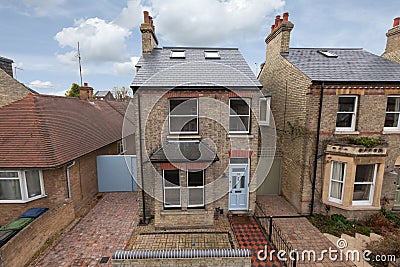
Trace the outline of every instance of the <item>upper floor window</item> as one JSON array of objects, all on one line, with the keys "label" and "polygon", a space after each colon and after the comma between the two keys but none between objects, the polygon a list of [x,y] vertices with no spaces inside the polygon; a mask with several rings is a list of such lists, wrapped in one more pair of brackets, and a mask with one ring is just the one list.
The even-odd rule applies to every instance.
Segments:
[{"label": "upper floor window", "polygon": [[44,188],[43,181],[42,172],[38,170],[28,170],[24,171],[0,171],[0,203],[10,203],[27,202],[44,196]]},{"label": "upper floor window", "polygon": [[249,133],[250,131],[250,99],[244,98],[231,98],[229,101],[230,110],[229,117],[229,132],[232,133]]},{"label": "upper floor window", "polygon": [[182,134],[180,133],[189,134],[198,134],[198,98],[170,98],[169,101],[169,132],[172,134]]},{"label": "upper floor window", "polygon": [[260,98],[259,117],[259,124],[262,125],[269,126],[270,120],[270,98]]},{"label": "upper floor window", "polygon": [[400,130],[399,120],[400,108],[400,96],[389,96],[387,99],[387,103],[385,120],[384,127],[385,130]]},{"label": "upper floor window", "polygon": [[355,129],[356,119],[357,103],[358,97],[356,96],[347,96],[341,95],[343,96],[339,96],[338,105],[337,117],[336,122],[336,131],[354,131]]}]

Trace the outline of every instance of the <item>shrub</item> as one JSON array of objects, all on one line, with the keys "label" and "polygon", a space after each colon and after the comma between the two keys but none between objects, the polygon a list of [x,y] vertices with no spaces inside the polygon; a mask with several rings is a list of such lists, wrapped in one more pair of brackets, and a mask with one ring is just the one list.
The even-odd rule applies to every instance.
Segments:
[{"label": "shrub", "polygon": [[[386,234],[382,240],[372,242],[367,245],[367,249],[371,251],[373,255],[372,258],[373,259],[375,254],[376,255],[384,255],[386,256],[391,255],[395,255],[396,259],[400,258],[400,231],[397,231],[397,232]],[[379,264],[375,264],[375,266],[387,266],[387,262],[384,262]]]},{"label": "shrub", "polygon": [[379,139],[363,136],[365,137],[357,137],[349,138],[350,143],[356,145],[362,145],[368,148],[370,148],[383,145],[383,140],[379,138]]}]

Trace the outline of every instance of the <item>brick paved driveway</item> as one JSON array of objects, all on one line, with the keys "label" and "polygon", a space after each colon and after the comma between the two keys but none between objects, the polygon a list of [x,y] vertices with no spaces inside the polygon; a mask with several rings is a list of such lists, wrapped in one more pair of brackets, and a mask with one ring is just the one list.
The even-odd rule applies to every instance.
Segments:
[{"label": "brick paved driveway", "polygon": [[55,244],[39,261],[35,266],[109,266],[111,259],[105,264],[100,264],[100,260],[104,257],[111,257],[112,253],[118,250],[123,250],[128,243],[129,239],[136,228],[139,217],[139,205],[136,192],[106,193],[89,213],[68,232],[64,236],[61,241]]}]

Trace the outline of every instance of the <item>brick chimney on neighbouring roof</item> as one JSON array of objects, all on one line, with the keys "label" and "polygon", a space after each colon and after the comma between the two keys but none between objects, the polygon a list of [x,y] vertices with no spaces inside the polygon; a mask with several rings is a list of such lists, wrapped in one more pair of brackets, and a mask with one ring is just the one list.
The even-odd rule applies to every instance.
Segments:
[{"label": "brick chimney on neighbouring roof", "polygon": [[141,24],[140,29],[140,30],[142,34],[142,54],[148,54],[152,52],[152,50],[158,46],[158,41],[155,32],[155,28],[153,24],[153,18],[150,16],[148,11],[143,11],[144,17],[144,23]]},{"label": "brick chimney on neighbouring roof", "polygon": [[13,77],[13,71],[12,66],[13,60],[6,58],[0,56],[0,69],[4,70],[6,73],[12,77]]},{"label": "brick chimney on neighbouring roof", "polygon": [[93,88],[88,85],[85,81],[84,86],[80,87],[80,93],[79,98],[82,100],[93,100]]},{"label": "brick chimney on neighbouring roof", "polygon": [[290,33],[294,26],[294,24],[288,20],[289,16],[289,12],[285,12],[282,17],[282,19],[280,15],[276,15],[274,24],[271,26],[271,30],[270,34],[266,37],[265,41],[268,47],[267,54],[268,50],[273,51],[288,53],[289,51],[290,37]]},{"label": "brick chimney on neighbouring roof", "polygon": [[381,56],[385,58],[395,62],[400,63],[400,17],[398,17],[394,19],[393,26],[386,34],[387,38],[386,48],[384,53]]}]

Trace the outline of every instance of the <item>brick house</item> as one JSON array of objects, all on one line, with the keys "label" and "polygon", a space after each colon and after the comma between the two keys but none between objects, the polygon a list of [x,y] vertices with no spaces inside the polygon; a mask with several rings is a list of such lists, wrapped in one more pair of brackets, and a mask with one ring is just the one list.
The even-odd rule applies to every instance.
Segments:
[{"label": "brick house", "polygon": [[0,126],[0,187],[0,226],[16,218],[29,208],[36,207],[47,207],[51,210],[68,203],[72,203],[75,213],[79,213],[82,207],[92,200],[98,191],[96,161],[96,155],[114,155],[119,153],[122,134],[122,125],[127,103],[114,101],[96,101],[92,99],[93,89],[87,85],[81,88],[81,98],[63,97],[34,94],[30,94],[19,100],[0,108],[1,121]]},{"label": "brick house", "polygon": [[27,94],[32,93],[36,94],[37,92],[27,87],[13,78],[12,64],[13,62],[11,59],[0,57],[0,107],[7,104],[20,99],[26,96]]},{"label": "brick house", "polygon": [[141,153],[137,153],[138,183],[141,188],[141,218],[154,218],[156,228],[169,228],[208,227],[213,226],[213,220],[216,209],[221,213],[253,213],[255,206],[255,182],[254,175],[258,161],[259,125],[257,117],[260,103],[266,107],[264,99],[260,92],[260,84],[237,48],[157,47],[158,43],[152,18],[144,11],[144,22],[140,27],[142,34],[142,56],[136,66],[137,74],[131,86],[134,93],[135,119],[137,126],[136,146]]},{"label": "brick house", "polygon": [[[400,126],[398,118],[400,110],[400,65],[361,49],[347,48],[290,48],[290,36],[294,24],[288,20],[289,13],[284,13],[283,18],[277,16],[270,33],[265,40],[267,44],[266,59],[258,78],[266,92],[271,93],[271,111],[274,118],[278,136],[277,149],[282,155],[282,193],[297,209],[300,213],[307,214],[314,211],[319,212],[341,213],[350,218],[359,218],[380,210],[383,206],[390,209],[399,205],[399,192],[396,193],[397,168],[400,163]],[[363,137],[382,138],[385,142],[381,146],[370,148],[350,144],[350,138]]]}]

